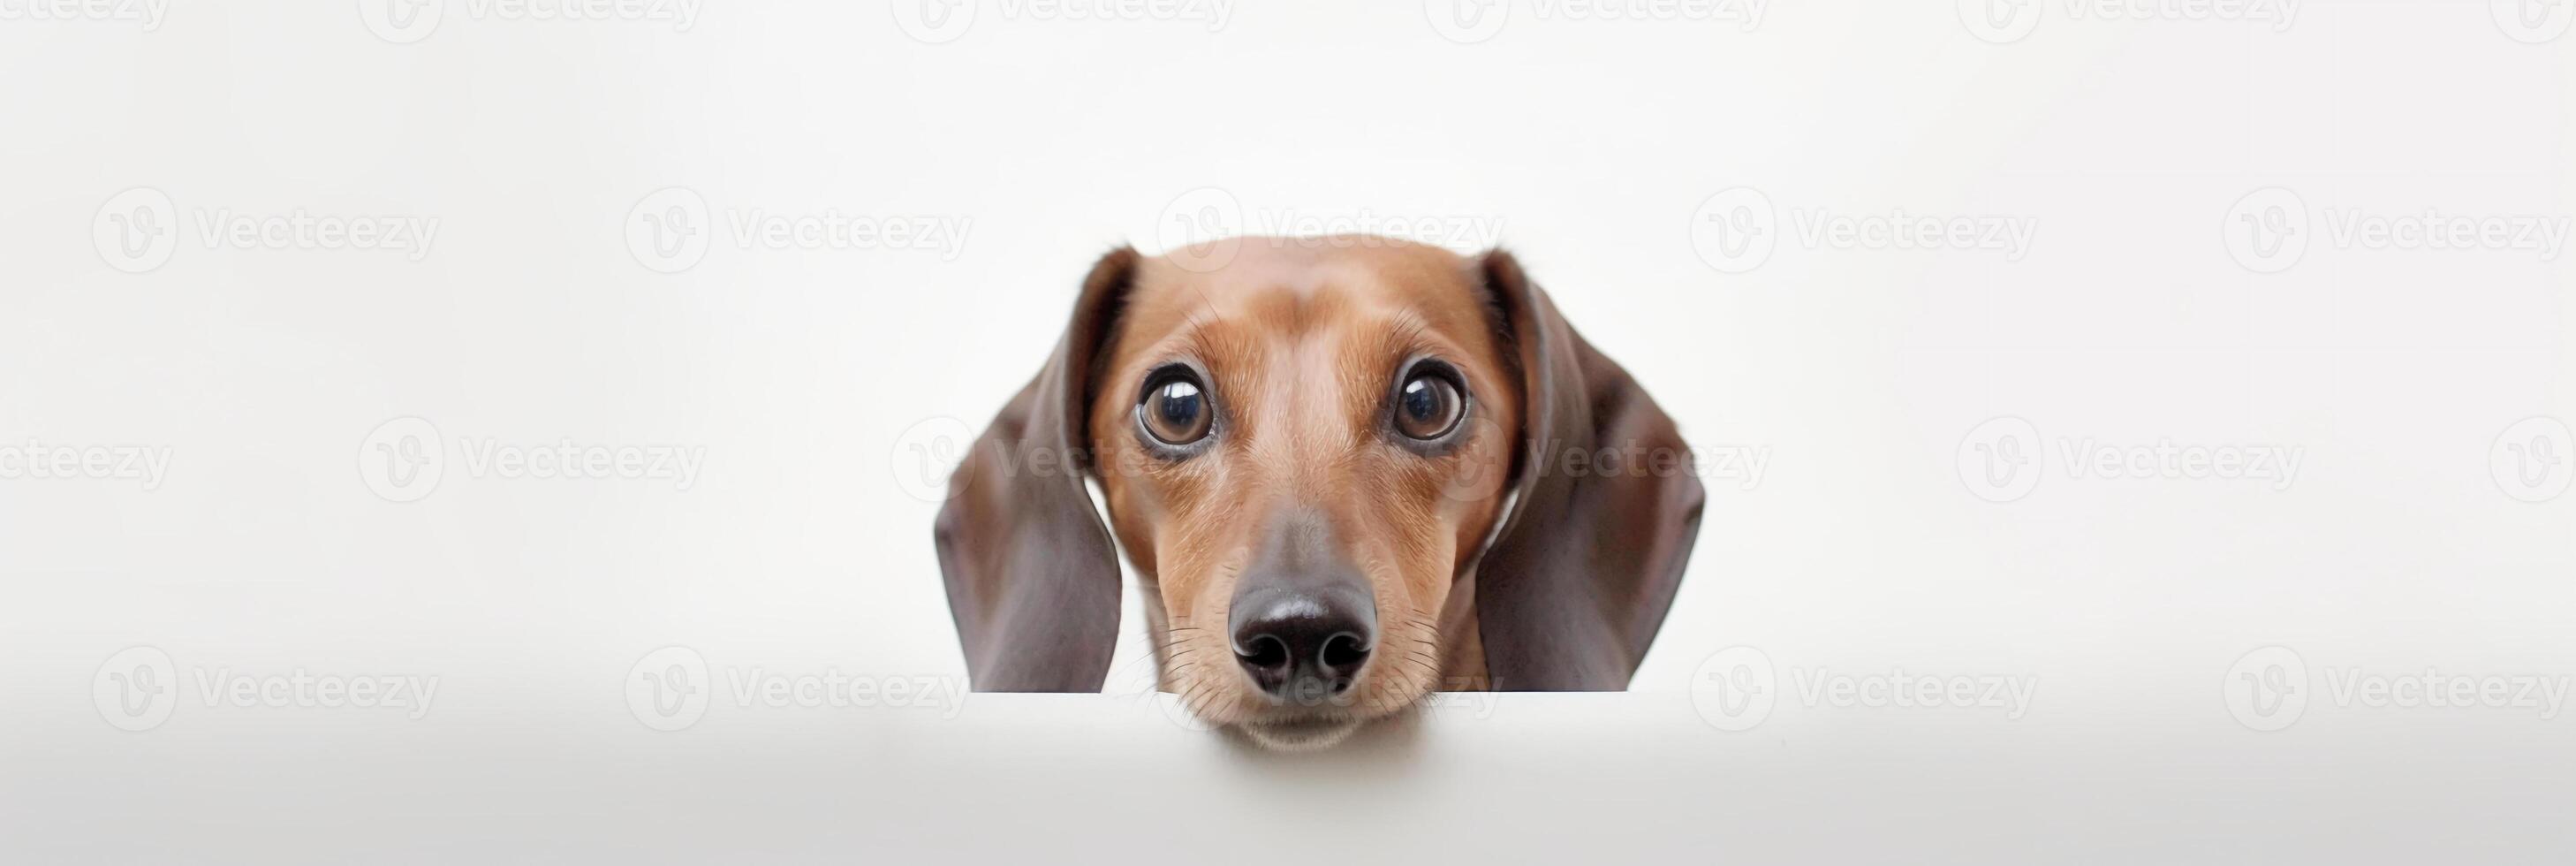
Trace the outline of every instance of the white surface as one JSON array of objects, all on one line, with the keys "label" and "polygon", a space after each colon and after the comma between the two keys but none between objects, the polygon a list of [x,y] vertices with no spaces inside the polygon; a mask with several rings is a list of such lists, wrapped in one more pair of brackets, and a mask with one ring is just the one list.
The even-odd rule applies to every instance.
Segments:
[{"label": "white surface", "polygon": [[[1216,856],[1321,842],[1420,858],[1542,853],[1525,839],[1564,831],[1586,852],[1942,860],[2540,859],[2566,850],[2568,716],[2534,707],[2375,708],[2333,679],[2563,682],[2576,668],[2576,505],[2563,459],[2522,487],[2510,471],[2537,435],[2576,456],[2569,255],[2337,243],[2341,215],[2564,219],[2576,209],[2576,36],[2504,26],[2490,3],[2300,3],[2290,23],[2083,17],[2047,2],[2028,31],[1971,29],[1957,3],[1766,3],[1758,21],[1603,21],[1517,0],[1488,29],[1447,29],[1419,3],[1235,3],[1225,22],[1078,20],[989,0],[935,44],[905,36],[923,7],[869,3],[722,4],[679,21],[532,21],[504,6],[449,0],[432,30],[396,30],[375,3],[177,3],[147,21],[0,19],[0,443],[167,455],[155,478],[0,478],[0,846],[68,859],[347,860],[359,839],[403,838],[392,859],[693,859],[750,851],[845,859],[873,851],[1065,854],[1009,835],[1033,823],[1105,857]],[[1707,719],[1654,696],[1536,699],[1360,757],[1246,758],[1112,698],[969,701],[953,719],[762,711],[719,689],[690,727],[650,731],[618,694],[694,655],[708,675],[853,676],[946,688],[963,673],[928,539],[939,460],[1035,371],[1087,262],[1122,239],[1154,249],[1212,207],[1218,229],[1325,228],[1398,218],[1468,247],[1499,234],[1589,337],[1634,371],[1703,452],[1762,456],[1763,475],[1715,477],[1691,572],[1637,686],[1674,695],[1772,679],[1773,714]],[[1975,708],[1840,708],[1785,691],[1801,678],[1898,673],[2038,683],[2018,722]],[[428,711],[208,706],[198,678],[293,674],[439,680]],[[2072,476],[2061,453],[2096,445],[2296,449],[2288,481]],[[437,227],[420,251],[209,247],[198,220],[297,213]],[[1802,239],[1808,218],[1902,213],[2026,227],[2026,248],[1868,249]],[[537,480],[482,467],[490,446],[669,450],[702,461],[683,479]],[[922,249],[769,248],[728,235],[754,214],[885,218],[947,232]],[[158,724],[124,732],[100,706],[139,646],[169,658]],[[2286,187],[2307,219],[2297,257],[2253,258],[2231,217],[2265,215]],[[1703,215],[1769,202],[1768,258],[1736,258]],[[404,487],[372,448],[436,431],[438,484]],[[2041,480],[1981,487],[1982,443],[2026,435]],[[702,203],[712,242],[654,253],[646,219]],[[110,248],[149,195],[167,196],[175,247]],[[1338,812],[1360,822],[1329,838],[1305,819]],[[1112,689],[1143,687],[1132,642]]]},{"label": "white surface", "polygon": [[[437,725],[367,724],[350,717],[211,718],[130,738],[78,737],[12,761],[5,801],[12,852],[23,861],[451,862],[473,860],[683,863],[718,861],[1206,862],[1305,863],[1324,856],[1386,861],[1615,862],[2422,862],[2566,850],[2576,836],[2565,820],[2571,753],[2554,726],[2382,713],[2311,719],[2294,735],[2252,735],[2223,718],[2090,718],[2060,714],[2008,723],[1958,712],[1787,712],[1742,735],[1711,732],[1682,693],[1508,695],[1490,707],[1446,706],[1416,727],[1376,731],[1335,752],[1285,758],[1169,724],[1157,705],[1102,695],[975,695],[956,713],[881,711],[715,713],[677,736],[599,714],[531,720],[505,706],[458,706]],[[614,695],[591,694],[592,709],[612,710]]]}]

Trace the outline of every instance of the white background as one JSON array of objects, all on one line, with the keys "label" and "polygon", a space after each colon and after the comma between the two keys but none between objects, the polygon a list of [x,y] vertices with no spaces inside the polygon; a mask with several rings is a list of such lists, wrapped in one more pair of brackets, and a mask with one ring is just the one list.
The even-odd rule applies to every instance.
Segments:
[{"label": "white background", "polygon": [[[482,2],[344,3],[0,4],[0,768],[0,842],[50,858],[349,859],[375,828],[412,832],[384,858],[929,854],[984,850],[1190,856],[1246,844],[1284,857],[1337,835],[1270,824],[1281,810],[1344,808],[1351,845],[1419,858],[1511,851],[1533,823],[1587,830],[1587,851],[1874,855],[1872,826],[1927,845],[1908,860],[2564,854],[2572,719],[2534,706],[2376,706],[2334,693],[2332,678],[2559,682],[2576,668],[2576,455],[2568,251],[2422,248],[2340,235],[2341,225],[2438,217],[2563,229],[2576,209],[2576,5],[2376,2],[2216,7],[1794,3],[1747,6],[1249,2],[1206,6],[730,4],[572,22]],[[1193,233],[1371,227],[1470,249],[1497,236],[1703,448],[1762,455],[1760,478],[1715,478],[1690,572],[1632,694],[1453,705],[1416,734],[1297,762],[1241,753],[1145,699],[941,698],[963,673],[929,538],[941,462],[1038,369],[1090,260],[1121,242],[1153,251]],[[294,673],[439,679],[427,711],[208,703],[201,682]],[[1800,698],[1795,684],[1840,675],[2035,681],[2028,706],[1854,706]],[[2203,453],[2274,447],[2299,459],[2286,478],[2078,477],[2066,450],[2166,446]],[[208,243],[209,222],[297,215],[436,222],[424,249]],[[478,468],[477,450],[565,446],[699,454],[693,478],[539,479]],[[1808,234],[1815,219],[1901,216],[2025,228],[2028,248],[1868,248]],[[753,672],[925,683],[935,697],[875,708],[742,706],[725,688]],[[734,229],[755,214],[956,225],[927,245],[744,244]],[[701,662],[711,707],[669,731],[620,694],[672,657]],[[28,464],[60,450],[167,455],[166,473],[37,477]],[[163,719],[119,718],[106,682],[160,657]],[[1724,679],[1748,658],[1773,676],[1768,715],[1730,713]],[[427,443],[436,483],[401,485],[375,445]],[[2017,437],[2019,485],[1982,486],[1997,431]],[[675,206],[698,232],[671,257],[650,245]],[[1111,690],[1148,687],[1131,640]]]}]

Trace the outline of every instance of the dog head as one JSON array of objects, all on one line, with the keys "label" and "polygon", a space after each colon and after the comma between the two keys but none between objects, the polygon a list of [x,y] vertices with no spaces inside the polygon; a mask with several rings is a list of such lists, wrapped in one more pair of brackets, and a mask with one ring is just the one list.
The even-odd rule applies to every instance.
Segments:
[{"label": "dog head", "polygon": [[952,607],[978,690],[1096,691],[1104,679],[1118,618],[1118,577],[1110,537],[1096,517],[1083,480],[1098,480],[1115,535],[1144,582],[1161,680],[1200,716],[1274,746],[1325,745],[1364,721],[1401,711],[1438,688],[1622,689],[1662,621],[1695,534],[1702,495],[1673,424],[1619,368],[1578,338],[1508,253],[1473,258],[1374,237],[1225,240],[1150,259],[1119,249],[1095,264],[1050,364],[1007,406],[961,466],[936,531]]}]

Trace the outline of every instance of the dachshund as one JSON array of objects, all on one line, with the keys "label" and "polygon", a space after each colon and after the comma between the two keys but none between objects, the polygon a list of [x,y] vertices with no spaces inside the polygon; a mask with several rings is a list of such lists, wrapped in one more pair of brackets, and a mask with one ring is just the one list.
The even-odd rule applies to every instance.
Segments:
[{"label": "dachshund", "polygon": [[[999,413],[956,469],[933,535],[973,687],[979,691],[1100,691],[1120,620],[1120,547],[1140,580],[1158,682],[1199,718],[1274,750],[1326,748],[1369,721],[1399,715],[1439,690],[1624,690],[1661,626],[1695,541],[1704,494],[1676,425],[1622,368],[1582,339],[1507,251],[1471,256],[1371,235],[1213,240],[1149,258],[1123,247],[1100,258],[1083,281],[1068,324],[1041,371]],[[1085,482],[1096,482],[1106,506],[1105,527]]]}]

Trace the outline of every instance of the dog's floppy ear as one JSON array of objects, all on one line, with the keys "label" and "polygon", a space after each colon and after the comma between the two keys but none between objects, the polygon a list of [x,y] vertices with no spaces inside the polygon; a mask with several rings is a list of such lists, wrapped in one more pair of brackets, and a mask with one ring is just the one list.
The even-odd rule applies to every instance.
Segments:
[{"label": "dog's floppy ear", "polygon": [[1704,494],[1676,425],[1624,370],[1580,338],[1510,254],[1497,250],[1482,257],[1477,271],[1522,373],[1524,426],[1511,487],[1517,497],[1511,516],[1480,559],[1473,590],[1491,687],[1504,690],[1624,690],[1665,617],[1696,538]]},{"label": "dog's floppy ear", "polygon": [[1045,367],[998,414],[951,477],[949,499],[937,518],[934,539],[974,690],[981,691],[1099,691],[1104,684],[1120,618],[1120,576],[1111,539],[1097,516],[1085,485],[1089,456],[1086,416],[1094,361],[1124,300],[1139,257],[1123,247],[1101,258],[1084,282],[1068,326]]}]

